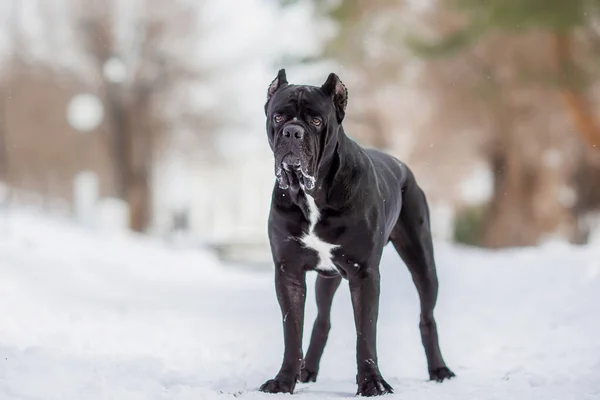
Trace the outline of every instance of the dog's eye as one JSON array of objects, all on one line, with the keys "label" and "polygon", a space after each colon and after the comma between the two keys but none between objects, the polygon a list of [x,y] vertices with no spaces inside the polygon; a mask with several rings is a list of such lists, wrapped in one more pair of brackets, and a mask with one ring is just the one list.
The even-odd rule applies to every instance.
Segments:
[{"label": "dog's eye", "polygon": [[285,118],[281,115],[279,114],[275,114],[277,115],[273,115],[275,116],[273,117],[275,122],[278,123],[282,122],[284,119]]},{"label": "dog's eye", "polygon": [[313,125],[318,126],[320,126],[322,122],[321,119],[317,118],[313,118],[311,121]]}]

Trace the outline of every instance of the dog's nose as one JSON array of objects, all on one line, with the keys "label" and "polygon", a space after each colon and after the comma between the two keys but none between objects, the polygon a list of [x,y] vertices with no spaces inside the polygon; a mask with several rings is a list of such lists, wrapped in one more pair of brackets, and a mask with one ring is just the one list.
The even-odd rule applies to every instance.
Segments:
[{"label": "dog's nose", "polygon": [[283,128],[283,136],[287,138],[303,139],[302,138],[305,132],[303,127],[296,125],[289,125]]}]

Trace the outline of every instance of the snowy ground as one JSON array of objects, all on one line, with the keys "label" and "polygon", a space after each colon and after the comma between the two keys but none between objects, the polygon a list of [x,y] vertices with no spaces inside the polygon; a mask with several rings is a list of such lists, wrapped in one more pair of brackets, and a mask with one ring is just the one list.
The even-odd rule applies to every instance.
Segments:
[{"label": "snowy ground", "polygon": [[[0,214],[0,400],[195,399],[235,398],[258,399],[279,398],[257,392],[258,386],[276,373],[281,361],[282,341],[281,324],[270,271],[250,271],[221,267],[210,254],[175,249],[147,240],[109,236],[18,212],[7,223]],[[439,243],[436,248],[441,286],[437,316],[444,356],[458,378],[443,384],[427,382],[425,359],[419,337],[417,296],[405,268],[389,247],[382,268],[383,282],[379,331],[380,368],[400,399],[575,399],[600,399],[600,248],[575,248],[555,243],[536,249],[495,253],[462,249]],[[332,399],[355,396],[355,337],[347,285],[336,296],[331,339],[325,353],[318,383],[298,386],[295,398]],[[308,319],[311,324],[315,310],[312,290],[308,300]]]}]

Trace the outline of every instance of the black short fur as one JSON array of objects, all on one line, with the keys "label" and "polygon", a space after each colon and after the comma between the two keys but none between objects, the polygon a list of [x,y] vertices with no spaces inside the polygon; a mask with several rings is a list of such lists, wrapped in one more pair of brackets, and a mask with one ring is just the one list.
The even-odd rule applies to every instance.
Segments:
[{"label": "black short fur", "polygon": [[[357,394],[367,396],[391,393],[392,389],[382,377],[377,364],[376,335],[380,288],[379,264],[384,246],[391,242],[408,267],[419,294],[421,307],[420,329],[431,380],[441,381],[454,376],[443,360],[438,342],[438,334],[433,313],[437,298],[438,285],[426,198],[408,167],[395,158],[380,151],[363,148],[346,135],[342,126],[348,98],[347,90],[335,73],[320,87],[289,84],[283,69],[269,88],[265,108],[268,138],[274,157],[277,182],[273,191],[268,230],[275,270],[276,291],[282,314],[285,346],[282,366],[276,377],[261,386],[261,391],[273,393],[284,392],[292,393],[297,381],[307,382],[316,380],[320,361],[328,337],[332,299],[343,277],[349,281],[357,331]],[[305,273],[312,270],[317,270],[316,295],[318,311],[307,353],[303,357],[302,342],[306,290]],[[320,216],[312,231],[321,241],[336,246],[330,251],[333,268],[322,267],[323,255],[304,244],[303,239],[311,226],[311,205],[308,198],[313,199]]]}]

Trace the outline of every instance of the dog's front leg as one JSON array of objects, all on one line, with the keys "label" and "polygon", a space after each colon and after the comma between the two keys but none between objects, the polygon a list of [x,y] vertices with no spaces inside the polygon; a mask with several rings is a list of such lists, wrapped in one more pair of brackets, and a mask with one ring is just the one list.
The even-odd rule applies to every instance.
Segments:
[{"label": "dog's front leg", "polygon": [[260,391],[271,393],[293,393],[295,385],[299,375],[303,356],[302,349],[302,342],[306,289],[305,271],[301,268],[293,268],[280,264],[276,266],[275,279],[276,292],[283,318],[284,344],[285,348],[282,365],[278,375],[261,386]]},{"label": "dog's front leg", "polygon": [[379,270],[373,266],[369,266],[349,280],[357,334],[357,365],[358,369],[357,380],[358,387],[357,395],[372,396],[393,393],[393,389],[382,377],[378,366],[376,342],[376,337],[380,290]]}]

